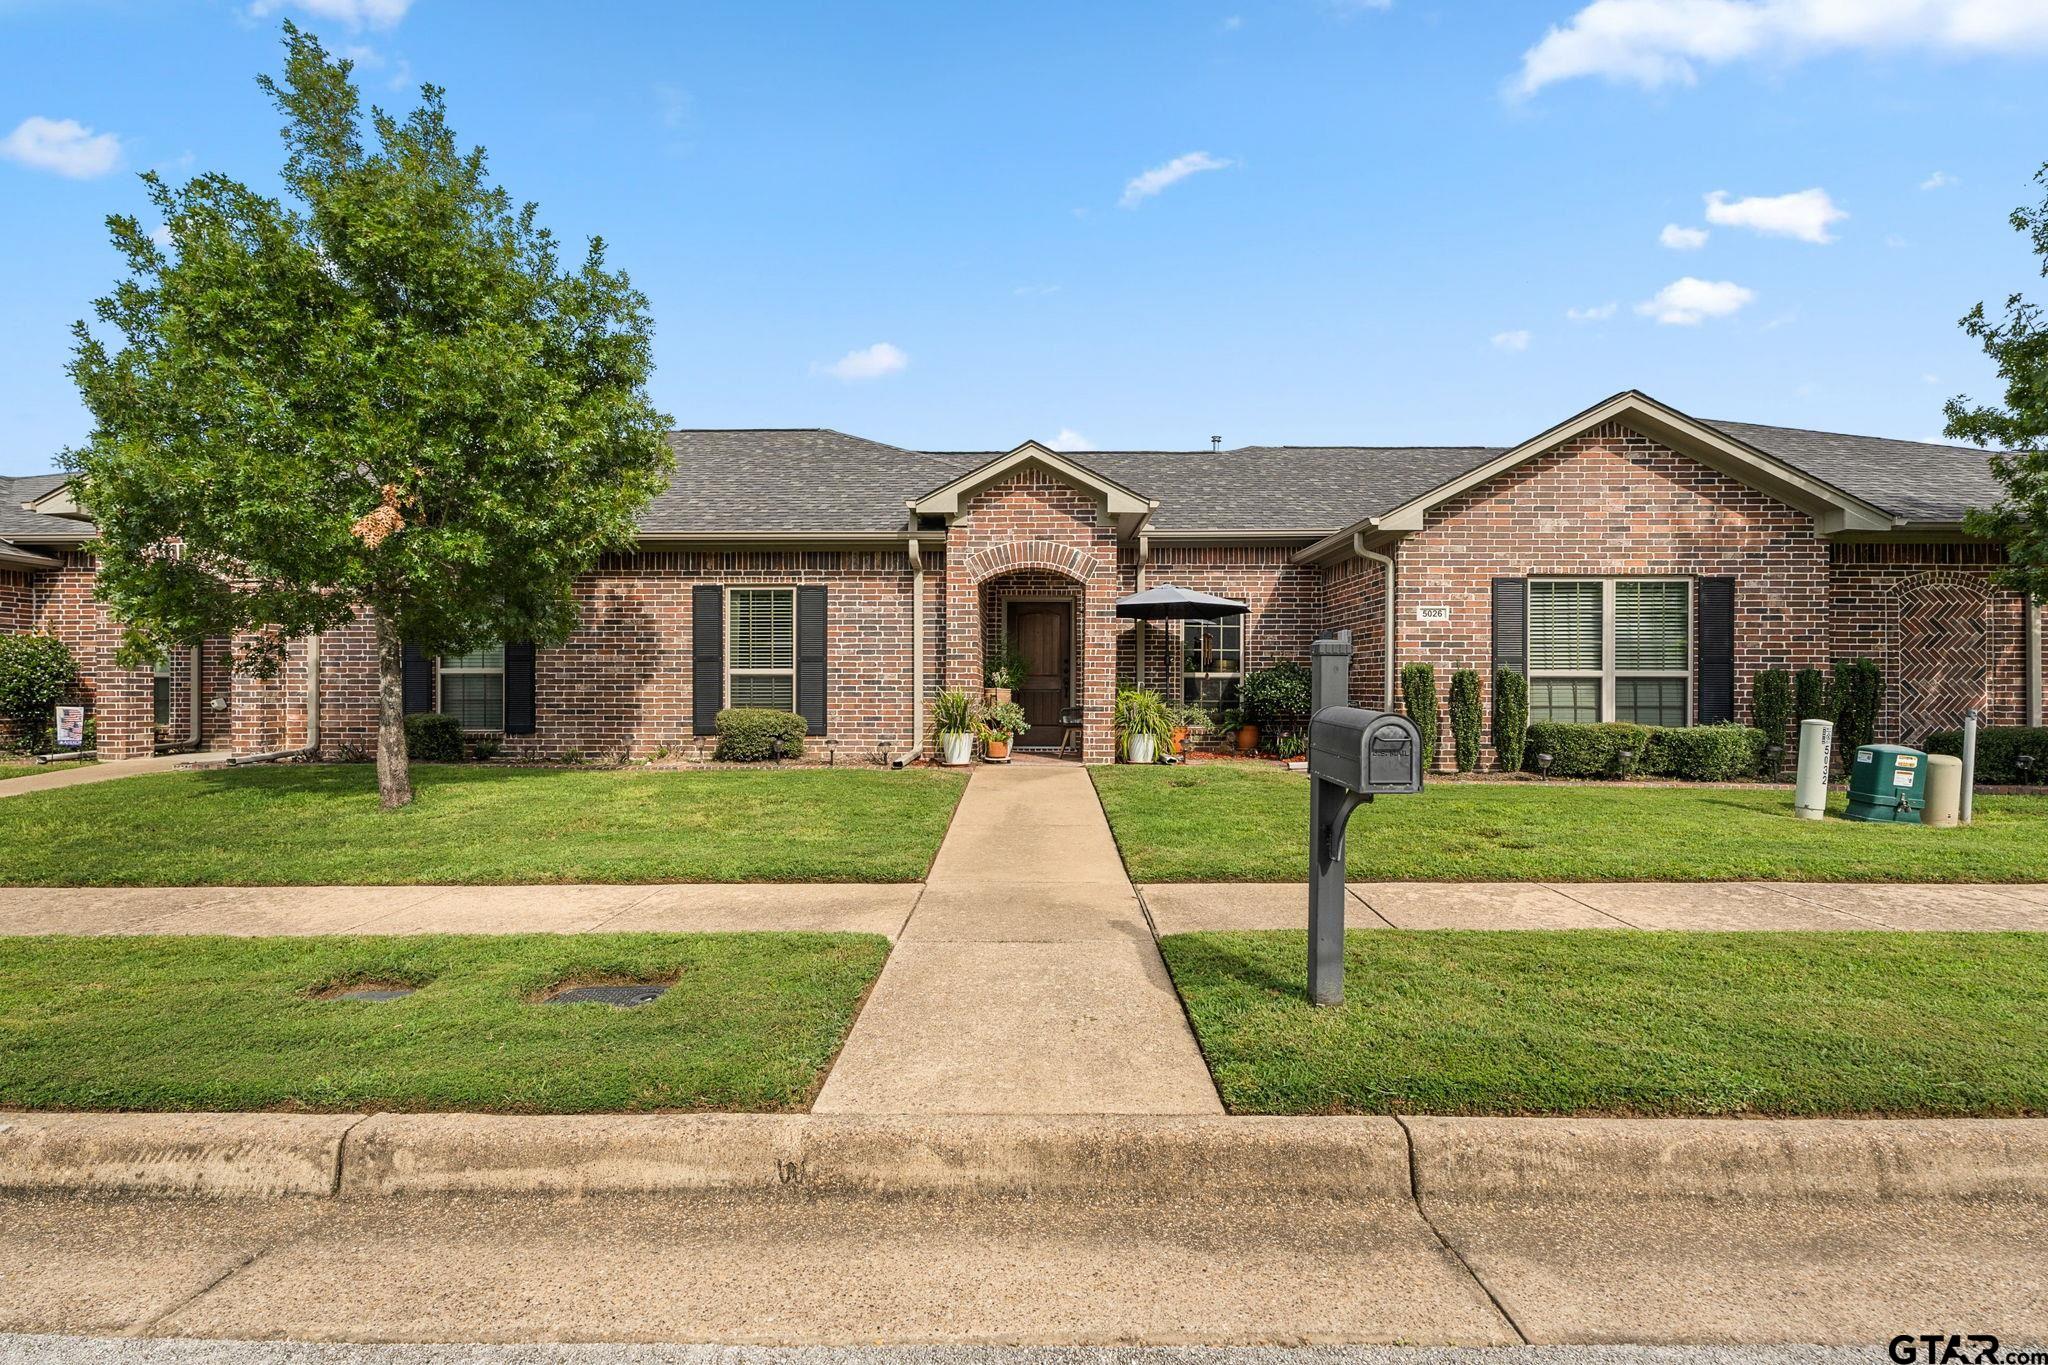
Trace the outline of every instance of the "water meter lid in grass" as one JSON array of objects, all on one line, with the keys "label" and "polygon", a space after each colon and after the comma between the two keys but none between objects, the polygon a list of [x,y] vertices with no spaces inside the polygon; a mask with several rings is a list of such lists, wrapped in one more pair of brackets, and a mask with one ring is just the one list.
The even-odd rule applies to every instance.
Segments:
[{"label": "water meter lid in grass", "polygon": [[632,1008],[649,1004],[665,993],[670,987],[660,984],[639,984],[635,985],[604,985],[577,987],[562,991],[548,999],[548,1004],[600,1003],[622,1008]]}]

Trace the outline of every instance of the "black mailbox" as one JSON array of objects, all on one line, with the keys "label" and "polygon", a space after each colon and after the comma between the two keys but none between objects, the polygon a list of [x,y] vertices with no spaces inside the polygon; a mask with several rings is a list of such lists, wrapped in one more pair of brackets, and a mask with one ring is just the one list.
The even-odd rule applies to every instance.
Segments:
[{"label": "black mailbox", "polygon": [[1410,718],[1392,713],[1347,706],[1331,706],[1314,714],[1310,724],[1308,760],[1310,774],[1364,795],[1417,793],[1422,789],[1422,744],[1418,729]]}]

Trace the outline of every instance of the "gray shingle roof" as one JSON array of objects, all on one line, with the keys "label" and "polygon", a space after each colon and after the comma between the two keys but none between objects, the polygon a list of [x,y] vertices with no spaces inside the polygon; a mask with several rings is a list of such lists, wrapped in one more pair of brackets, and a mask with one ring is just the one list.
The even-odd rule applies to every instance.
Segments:
[{"label": "gray shingle roof", "polygon": [[0,538],[7,539],[45,537],[67,539],[90,533],[91,528],[82,522],[22,510],[22,504],[61,487],[70,477],[62,472],[18,477],[0,476]]},{"label": "gray shingle roof", "polygon": [[1704,423],[1885,511],[1912,521],[1948,523],[1959,522],[1967,509],[1989,507],[1999,499],[2004,489],[1990,469],[1988,452],[1977,448],[1823,432],[1738,422],[1712,421]]}]

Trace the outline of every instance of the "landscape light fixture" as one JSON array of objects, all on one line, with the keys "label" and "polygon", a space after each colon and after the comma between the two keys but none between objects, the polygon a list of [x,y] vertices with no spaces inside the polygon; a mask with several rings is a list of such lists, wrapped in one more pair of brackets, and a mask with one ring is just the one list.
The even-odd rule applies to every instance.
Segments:
[{"label": "landscape light fixture", "polygon": [[1553,762],[1553,755],[1546,753],[1539,753],[1536,757],[1539,774],[1546,778]]}]

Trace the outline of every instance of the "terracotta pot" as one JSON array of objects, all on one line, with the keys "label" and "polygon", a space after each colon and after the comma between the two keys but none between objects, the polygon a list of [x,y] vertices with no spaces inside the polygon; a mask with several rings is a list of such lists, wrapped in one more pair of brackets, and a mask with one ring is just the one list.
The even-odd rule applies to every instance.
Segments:
[{"label": "terracotta pot", "polygon": [[1244,724],[1236,731],[1235,742],[1237,750],[1241,753],[1250,753],[1256,748],[1259,736],[1259,727],[1255,724]]},{"label": "terracotta pot", "polygon": [[1010,751],[1010,740],[1006,738],[990,738],[985,741],[987,757],[993,760],[1007,759]]},{"label": "terracotta pot", "polygon": [[1169,744],[1169,752],[1176,757],[1183,755],[1189,731],[1185,726],[1174,727],[1171,733]]},{"label": "terracotta pot", "polygon": [[991,705],[1006,705],[1012,700],[1012,689],[991,687],[985,690],[986,701]]}]

